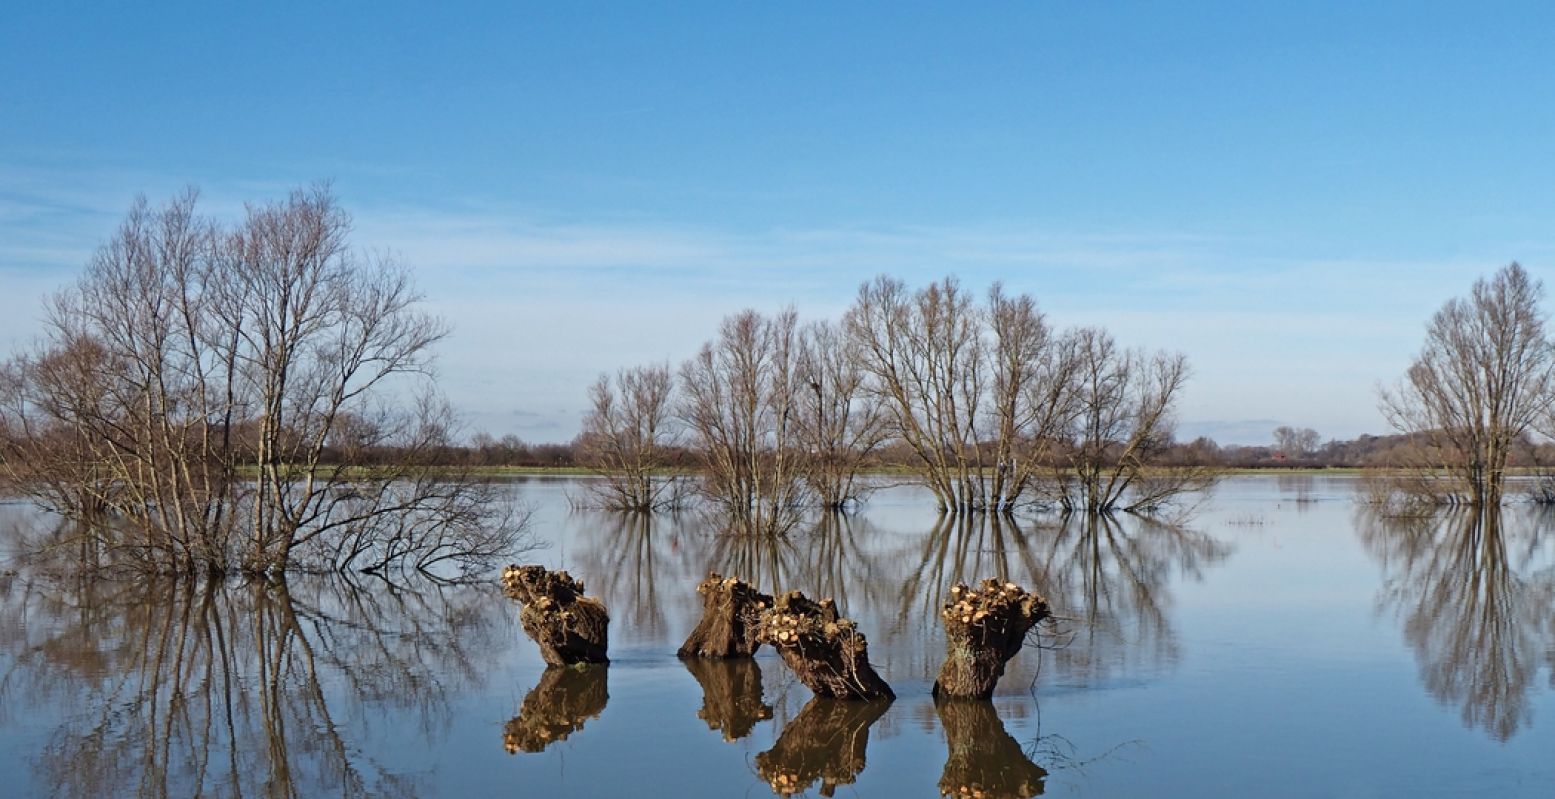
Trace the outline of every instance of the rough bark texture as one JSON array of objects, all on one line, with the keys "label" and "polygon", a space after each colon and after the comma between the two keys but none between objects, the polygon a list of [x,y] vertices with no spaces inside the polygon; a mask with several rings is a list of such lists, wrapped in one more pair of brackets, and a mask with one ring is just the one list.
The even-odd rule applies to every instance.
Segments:
[{"label": "rough bark texture", "polygon": [[785,663],[806,686],[819,696],[837,699],[895,699],[895,694],[869,663],[866,638],[851,620],[840,617],[833,601],[828,598],[815,603],[796,590],[776,598],[773,609],[762,614],[757,639],[777,649]]},{"label": "rough bark texture", "polygon": [[521,603],[520,620],[524,630],[539,646],[545,662],[553,667],[583,663],[607,664],[608,616],[605,607],[598,599],[584,596],[584,583],[573,579],[566,571],[551,572],[540,566],[510,566],[503,570],[502,580],[506,595]]},{"label": "rough bark texture", "polygon": [[725,741],[731,742],[749,735],[756,723],[772,718],[773,708],[763,701],[762,673],[758,664],[753,659],[737,659],[719,660],[704,658],[687,658],[682,662],[703,689],[703,704],[697,715],[712,730],[720,732]]},{"label": "rough bark texture", "polygon": [[1048,772],[1031,761],[1020,744],[1006,731],[992,704],[986,700],[942,699],[935,702],[947,743],[948,755],[939,785],[941,796],[962,797],[969,799],[1026,799],[1043,794]]},{"label": "rough bark texture", "polygon": [[889,709],[891,701],[847,702],[817,697],[812,699],[784,729],[772,749],[756,756],[757,771],[778,796],[790,796],[805,792],[817,778],[822,782],[820,795],[832,797],[838,785],[852,784],[865,767],[869,728]]},{"label": "rough bark texture", "polygon": [[600,715],[608,701],[607,678],[608,669],[599,665],[580,665],[571,667],[551,667],[546,669],[540,680],[523,700],[518,716],[507,722],[503,729],[504,747],[510,754],[521,752],[541,752],[552,743],[562,740],[583,727],[585,722]]},{"label": "rough bark texture", "polygon": [[761,612],[773,606],[773,597],[760,592],[751,585],[733,577],[725,578],[715,572],[710,572],[707,578],[698,585],[696,590],[702,596],[704,608],[702,618],[677,653],[679,657],[731,658],[751,657],[761,646],[757,636]]},{"label": "rough bark texture", "polygon": [[1048,603],[1041,597],[1027,592],[1015,584],[988,579],[974,589],[959,583],[951,589],[952,599],[941,612],[947,635],[946,659],[933,688],[934,697],[990,699],[1007,662],[1019,652],[1030,629],[1050,615]]}]

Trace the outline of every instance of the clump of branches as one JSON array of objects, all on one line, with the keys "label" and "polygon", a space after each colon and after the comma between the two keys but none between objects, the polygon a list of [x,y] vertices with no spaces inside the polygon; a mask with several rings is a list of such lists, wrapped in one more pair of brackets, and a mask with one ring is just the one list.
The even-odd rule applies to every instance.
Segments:
[{"label": "clump of branches", "polygon": [[[21,488],[45,506],[79,523],[84,548],[148,572],[262,573],[298,569],[472,569],[516,547],[522,538],[524,518],[495,511],[491,489],[434,466],[431,456],[450,445],[446,408],[436,399],[431,375],[432,346],[447,333],[443,323],[422,311],[408,271],[390,259],[360,252],[349,246],[350,220],[327,188],[297,189],[281,202],[250,206],[240,223],[226,224],[198,215],[192,189],[158,209],[139,199],[113,238],[99,249],[76,284],[57,295],[47,308],[43,340],[36,350],[11,360],[0,383],[6,467]],[[350,451],[398,452],[394,459],[358,466]]]}]

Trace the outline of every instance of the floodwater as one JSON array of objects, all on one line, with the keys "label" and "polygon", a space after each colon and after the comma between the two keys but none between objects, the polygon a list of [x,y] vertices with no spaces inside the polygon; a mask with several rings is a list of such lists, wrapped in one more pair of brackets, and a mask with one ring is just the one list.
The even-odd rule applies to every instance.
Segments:
[{"label": "floodwater", "polygon": [[[939,521],[926,494],[902,487],[878,493],[861,512],[776,541],[714,536],[697,516],[628,517],[571,509],[584,483],[540,478],[512,484],[549,546],[525,559],[571,570],[611,609],[610,667],[547,671],[496,585],[449,587],[308,579],[197,588],[0,576],[0,767],[6,796],[321,796],[752,797],[795,794],[853,796],[1555,796],[1555,550],[1555,519],[1530,508],[1510,508],[1498,518],[1381,519],[1360,503],[1350,478],[1230,478],[1177,526],[1126,518]],[[900,696],[893,704],[814,701],[769,649],[744,663],[682,663],[673,655],[700,611],[694,586],[709,568],[754,579],[760,586],[834,597],[870,638],[872,661]],[[944,647],[935,612],[951,584],[991,575],[1045,593],[1061,620],[1015,658],[992,703],[935,704],[928,693]],[[0,527],[43,523],[26,505],[0,505]]]}]

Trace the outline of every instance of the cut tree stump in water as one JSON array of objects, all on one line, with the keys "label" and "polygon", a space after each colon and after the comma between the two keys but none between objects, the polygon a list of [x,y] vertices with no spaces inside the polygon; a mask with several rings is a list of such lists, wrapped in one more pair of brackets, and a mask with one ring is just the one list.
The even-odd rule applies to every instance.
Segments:
[{"label": "cut tree stump in water", "polygon": [[946,659],[933,688],[934,697],[990,699],[998,682],[1004,673],[1005,664],[1019,652],[1030,629],[1050,615],[1049,606],[1042,597],[1025,591],[1014,583],[986,579],[975,589],[959,583],[951,589],[952,600],[941,611],[947,635]]},{"label": "cut tree stump in water", "polygon": [[833,601],[828,598],[815,603],[798,591],[791,591],[776,598],[772,609],[763,613],[758,631],[758,640],[774,647],[802,683],[819,696],[837,699],[871,700],[895,698],[895,694],[869,663],[866,639],[852,620],[840,617]]},{"label": "cut tree stump in water", "polygon": [[1044,793],[1047,771],[1030,760],[1021,744],[1009,735],[990,701],[970,699],[937,699],[935,704],[948,747],[948,755],[939,785],[941,796],[969,799],[1028,799]]},{"label": "cut tree stump in water", "polygon": [[697,717],[705,722],[711,730],[720,732],[724,741],[731,742],[748,736],[757,722],[773,718],[773,708],[764,701],[761,669],[754,659],[685,658],[682,662],[701,687],[703,694],[702,708],[697,711]]},{"label": "cut tree stump in water", "polygon": [[587,721],[600,716],[608,700],[607,667],[600,665],[581,665],[569,667],[551,667],[546,669],[538,683],[524,698],[518,716],[506,723],[503,730],[504,748],[510,754],[521,752],[535,753],[581,729]]},{"label": "cut tree stump in water", "polygon": [[761,644],[757,636],[761,613],[773,605],[773,597],[760,592],[752,585],[734,577],[724,578],[716,572],[709,572],[708,577],[695,588],[703,600],[703,616],[677,653],[678,657],[733,658],[753,656]]},{"label": "cut tree stump in water", "polygon": [[573,579],[566,571],[551,572],[538,565],[522,566],[510,565],[503,570],[502,581],[506,595],[524,605],[519,615],[523,630],[539,645],[544,662],[552,666],[566,666],[582,663],[607,664],[608,616],[605,607],[598,599],[584,596],[584,583]]},{"label": "cut tree stump in water", "polygon": [[820,796],[832,797],[838,785],[852,784],[865,767],[869,728],[884,714],[891,704],[889,700],[854,702],[816,697],[810,700],[801,711],[783,730],[773,748],[756,756],[757,771],[776,794],[785,797],[805,792],[816,779],[821,779]]}]

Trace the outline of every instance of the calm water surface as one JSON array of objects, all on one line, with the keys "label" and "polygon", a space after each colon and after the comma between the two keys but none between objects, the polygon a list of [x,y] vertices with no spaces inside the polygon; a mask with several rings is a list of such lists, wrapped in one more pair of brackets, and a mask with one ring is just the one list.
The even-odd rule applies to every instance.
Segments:
[{"label": "calm water surface", "polygon": [[[318,579],[197,589],[0,576],[0,796],[320,796],[755,797],[779,794],[930,797],[976,787],[984,796],[1555,796],[1555,546],[1555,519],[1521,508],[1487,522],[1465,515],[1403,521],[1380,519],[1358,503],[1351,479],[1254,477],[1226,480],[1184,525],[1086,518],[940,523],[924,493],[898,488],[878,493],[863,512],[778,541],[715,537],[695,516],[625,517],[570,509],[581,481],[538,479],[513,483],[514,496],[536,509],[537,533],[551,544],[527,559],[569,569],[611,608],[611,664],[607,669],[547,671],[495,585],[443,588]],[[814,702],[769,650],[747,664],[680,663],[673,655],[700,611],[694,585],[709,568],[836,599],[870,637],[872,660],[901,697],[891,705]],[[935,613],[949,585],[990,575],[1045,593],[1063,620],[1013,661],[994,702],[936,706],[928,694],[944,646]],[[0,528],[46,524],[24,504],[0,505]]]}]

